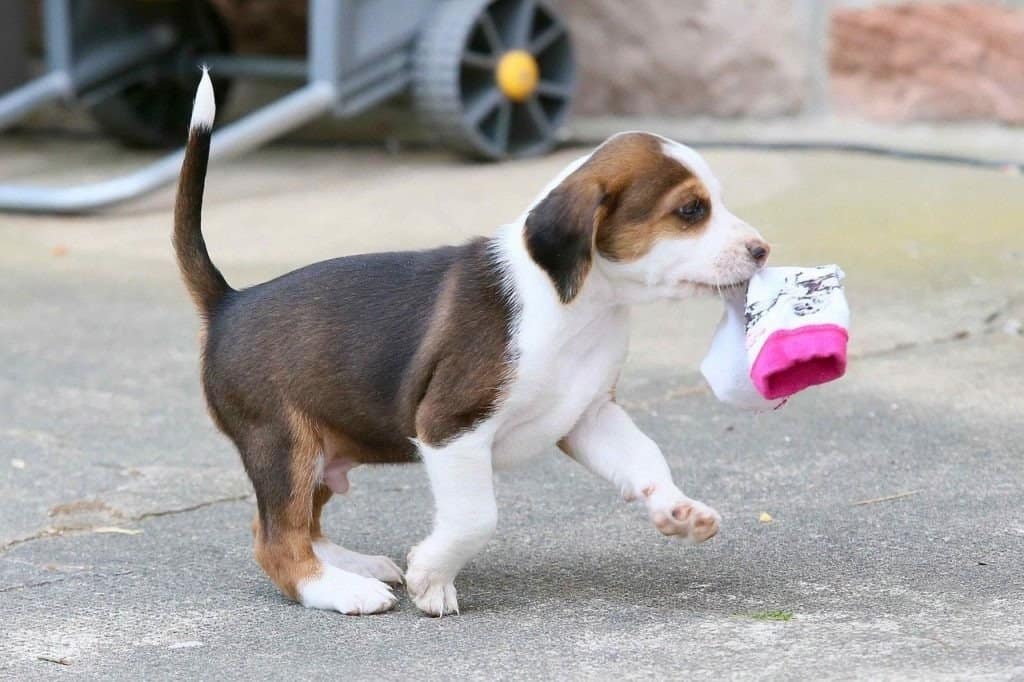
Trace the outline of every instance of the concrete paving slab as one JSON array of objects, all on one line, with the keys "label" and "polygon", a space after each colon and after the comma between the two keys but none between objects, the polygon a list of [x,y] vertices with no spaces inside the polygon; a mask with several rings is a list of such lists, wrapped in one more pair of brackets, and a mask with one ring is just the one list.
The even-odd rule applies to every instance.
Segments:
[{"label": "concrete paving slab", "polygon": [[[250,559],[248,522],[254,506],[236,456],[208,421],[196,384],[196,321],[171,261],[169,191],[105,214],[73,218],[0,215],[0,618],[0,675],[14,679],[44,679],[65,671],[88,679],[253,678],[625,678],[1014,679],[1024,675],[1024,514],[1024,342],[1013,323],[1024,318],[1024,242],[1018,230],[1024,204],[1019,179],[990,172],[825,154],[708,153],[732,206],[776,243],[775,264],[837,262],[845,267],[854,315],[854,356],[845,380],[797,397],[784,410],[753,418],[712,402],[696,370],[721,308],[714,299],[637,309],[632,353],[619,393],[639,423],[663,446],[684,489],[723,512],[723,534],[704,547],[686,548],[660,538],[639,512],[554,450],[532,467],[499,474],[500,535],[458,580],[462,616],[437,620],[420,617],[405,596],[395,613],[362,619],[307,611],[279,597]],[[454,242],[513,218],[552,174],[578,152],[500,166],[465,165],[433,152],[392,157],[362,149],[275,147],[212,170],[206,224],[211,249],[234,285],[258,281],[312,260],[353,252]],[[414,466],[356,470],[351,494],[328,507],[327,528],[352,548],[400,558],[428,530],[431,506],[423,471]],[[64,182],[119,167],[135,159],[89,143],[62,146],[60,168],[37,169]],[[0,181],[35,162],[33,145],[0,143]]]},{"label": "concrete paving slab", "polygon": [[[141,534],[85,534],[28,542],[5,553],[0,563],[10,673],[22,679],[53,673],[45,658],[67,659],[73,671],[88,678],[189,677],[203,678],[276,677],[372,679],[502,677],[522,679],[618,677],[940,679],[987,675],[1008,680],[1024,673],[1024,581],[1019,570],[1024,543],[1020,449],[1024,425],[986,407],[1011,393],[1024,368],[1018,340],[994,336],[919,350],[914,364],[955,368],[934,373],[958,387],[963,409],[947,413],[920,399],[936,386],[924,371],[886,387],[886,379],[908,363],[909,350],[863,361],[847,381],[770,415],[750,419],[697,395],[674,395],[663,376],[647,373],[626,399],[639,422],[666,447],[676,476],[725,515],[723,534],[704,547],[688,548],[660,538],[637,509],[618,502],[606,486],[553,452],[535,467],[499,474],[497,486],[502,517],[500,535],[460,578],[463,615],[438,621],[423,618],[404,597],[395,613],[362,619],[310,612],[282,600],[250,560],[247,524],[253,502],[231,502],[129,524]],[[430,494],[417,466],[356,471],[352,494],[328,507],[327,528],[354,548],[400,556],[429,527]],[[995,352],[1015,362],[1004,369],[986,362]],[[856,503],[910,490],[906,498],[867,504]],[[765,619],[775,611],[793,615],[786,621]]]}]

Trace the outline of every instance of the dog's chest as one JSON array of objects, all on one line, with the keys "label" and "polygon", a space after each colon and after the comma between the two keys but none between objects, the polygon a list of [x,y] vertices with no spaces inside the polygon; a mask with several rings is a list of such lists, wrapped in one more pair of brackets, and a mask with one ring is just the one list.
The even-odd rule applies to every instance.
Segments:
[{"label": "dog's chest", "polygon": [[624,359],[628,342],[628,330],[624,316],[614,315],[587,328],[578,334],[561,339],[548,345],[538,344],[524,348],[517,364],[515,378],[509,390],[508,398],[496,416],[500,419],[494,446],[494,464],[498,467],[506,467],[528,458],[553,445],[571,430],[585,410],[596,398],[612,389]]}]

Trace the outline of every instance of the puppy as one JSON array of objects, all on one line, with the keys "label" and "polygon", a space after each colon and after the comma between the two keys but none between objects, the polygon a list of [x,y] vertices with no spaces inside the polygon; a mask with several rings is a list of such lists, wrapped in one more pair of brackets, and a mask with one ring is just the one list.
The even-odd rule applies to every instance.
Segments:
[{"label": "puppy", "polygon": [[284,594],[308,607],[361,615],[389,610],[397,601],[387,583],[402,582],[402,571],[387,557],[362,555],[330,542],[320,529],[320,513],[333,494],[348,490],[347,471],[360,464],[423,462],[437,507],[432,532],[409,553],[405,581],[410,598],[426,613],[437,616],[459,611],[453,579],[494,533],[498,518],[491,476],[494,468],[526,459],[553,445],[614,486],[626,500],[641,499],[658,531],[697,544],[718,532],[719,514],[680,491],[658,446],[638,429],[615,400],[614,389],[627,349],[630,304],[682,298],[746,282],[766,260],[770,248],[756,231],[724,207],[719,184],[702,158],[689,147],[639,131],[616,135],[566,168],[519,218],[490,237],[425,251],[366,254],[319,262],[245,290],[232,289],[210,259],[201,232],[201,208],[215,106],[209,77],[204,74],[196,98],[175,207],[174,245],[183,278],[205,324],[201,382],[213,421],[235,443],[256,494],[258,511],[253,524],[256,561]]}]

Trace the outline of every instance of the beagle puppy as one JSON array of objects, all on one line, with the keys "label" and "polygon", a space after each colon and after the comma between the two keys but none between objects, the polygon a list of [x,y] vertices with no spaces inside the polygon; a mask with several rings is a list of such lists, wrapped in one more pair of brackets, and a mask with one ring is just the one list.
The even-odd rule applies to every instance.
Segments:
[{"label": "beagle puppy", "polygon": [[526,211],[491,237],[429,250],[367,254],[321,261],[244,290],[234,290],[210,260],[201,231],[201,209],[215,106],[210,79],[204,74],[196,97],[175,206],[174,245],[183,278],[204,322],[201,381],[212,419],[235,444],[256,493],[258,511],[253,523],[256,561],[284,594],[308,607],[359,615],[387,611],[397,600],[387,583],[401,583],[404,575],[390,558],[358,554],[328,540],[320,527],[320,512],[332,495],[348,490],[347,471],[361,464],[423,462],[437,506],[432,532],[409,553],[404,582],[415,605],[434,617],[459,612],[454,578],[495,532],[497,511],[492,481],[494,469],[528,459],[554,444],[589,470],[610,482],[626,500],[641,500],[658,531],[697,544],[717,534],[719,514],[680,491],[658,446],[641,432],[615,400],[614,388],[627,351],[630,305],[659,299],[679,299],[743,284],[765,263],[770,245],[723,204],[720,186],[705,161],[693,149],[652,134],[632,132],[615,135],[554,178]]}]

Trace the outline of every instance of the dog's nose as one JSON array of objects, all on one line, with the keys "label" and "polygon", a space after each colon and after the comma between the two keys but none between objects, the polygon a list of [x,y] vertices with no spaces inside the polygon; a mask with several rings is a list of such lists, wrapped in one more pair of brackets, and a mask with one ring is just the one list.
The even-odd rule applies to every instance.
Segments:
[{"label": "dog's nose", "polygon": [[755,262],[761,265],[765,262],[770,252],[770,245],[764,241],[758,240],[747,242],[747,248],[748,252]]}]

